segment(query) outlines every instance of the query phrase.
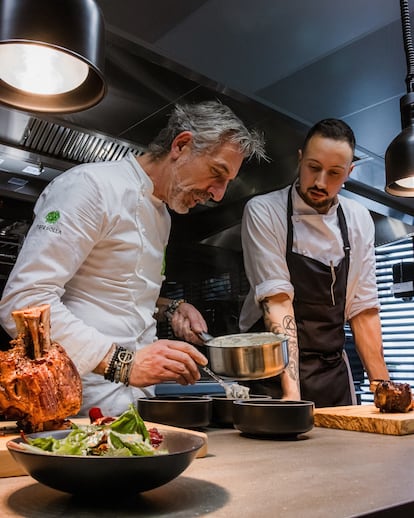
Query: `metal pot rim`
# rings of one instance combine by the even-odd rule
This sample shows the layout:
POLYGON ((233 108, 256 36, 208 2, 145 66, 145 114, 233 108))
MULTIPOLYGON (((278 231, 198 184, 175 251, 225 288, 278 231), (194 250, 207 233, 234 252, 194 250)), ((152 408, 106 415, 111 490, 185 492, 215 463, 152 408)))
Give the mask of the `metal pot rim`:
POLYGON ((204 344, 209 347, 220 348, 255 347, 262 347, 268 345, 278 345, 284 341, 288 340, 288 336, 283 334, 277 334, 270 332, 258 332, 256 333, 243 333, 226 335, 215 337, 211 340, 208 341, 204 344))

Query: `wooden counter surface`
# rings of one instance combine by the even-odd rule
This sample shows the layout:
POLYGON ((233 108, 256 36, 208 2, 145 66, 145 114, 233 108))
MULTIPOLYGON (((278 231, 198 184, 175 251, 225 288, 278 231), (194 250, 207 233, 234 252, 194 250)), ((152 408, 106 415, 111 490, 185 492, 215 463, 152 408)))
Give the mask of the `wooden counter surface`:
POLYGON ((27 476, 0 479, 0 514, 1 518, 30 517, 55 518, 65 516, 100 517, 155 516, 180 518, 200 516, 226 518, 264 517, 299 518, 348 518, 362 516, 388 517, 414 516, 414 435, 395 436, 315 427, 295 440, 283 441, 246 438, 234 429, 208 429, 208 454, 203 458, 197 458, 181 476, 160 488, 126 499, 121 495, 116 495, 116 502, 108 502, 103 494, 101 501, 81 501, 71 496, 45 487, 27 476))

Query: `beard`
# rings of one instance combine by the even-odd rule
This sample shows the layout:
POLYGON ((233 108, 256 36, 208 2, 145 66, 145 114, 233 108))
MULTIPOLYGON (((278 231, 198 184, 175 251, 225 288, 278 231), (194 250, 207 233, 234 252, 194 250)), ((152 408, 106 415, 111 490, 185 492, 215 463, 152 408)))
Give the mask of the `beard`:
POLYGON ((211 195, 201 190, 195 190, 188 188, 183 188, 178 184, 173 187, 170 195, 170 199, 168 205, 170 209, 179 214, 187 214, 191 208, 195 207, 198 204, 205 204, 211 197, 211 195))
POLYGON ((310 187, 306 192, 302 192, 299 187, 299 193, 303 200, 310 206, 316 210, 321 213, 326 213, 332 205, 334 203, 334 199, 328 197, 326 191, 318 189, 315 187, 310 187), (319 200, 312 197, 312 192, 319 193, 324 195, 327 197, 322 198, 319 200))

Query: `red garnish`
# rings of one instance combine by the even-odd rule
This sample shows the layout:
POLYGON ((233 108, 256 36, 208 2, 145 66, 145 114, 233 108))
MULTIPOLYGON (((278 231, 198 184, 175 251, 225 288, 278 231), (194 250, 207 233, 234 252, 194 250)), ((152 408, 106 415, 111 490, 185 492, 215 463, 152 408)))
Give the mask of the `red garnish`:
POLYGON ((163 442, 163 437, 161 433, 156 428, 152 428, 148 430, 150 437, 150 442, 153 447, 156 448, 163 442))
POLYGON ((89 416, 91 424, 96 423, 94 422, 101 418, 104 417, 99 407, 92 407, 89 411, 89 416))

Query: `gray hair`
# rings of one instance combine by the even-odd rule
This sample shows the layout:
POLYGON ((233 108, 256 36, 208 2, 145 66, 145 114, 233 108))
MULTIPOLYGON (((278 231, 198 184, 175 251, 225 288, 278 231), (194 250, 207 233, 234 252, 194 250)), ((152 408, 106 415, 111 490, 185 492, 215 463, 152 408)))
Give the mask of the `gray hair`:
POLYGON ((176 105, 168 121, 167 126, 160 131, 153 141, 149 144, 147 149, 153 159, 158 159, 164 156, 170 151, 172 142, 177 135, 184 131, 191 131, 193 138, 192 143, 194 153, 200 153, 210 152, 227 142, 233 143, 237 145, 245 158, 251 159, 254 155, 258 160, 262 158, 267 160, 264 145, 264 136, 256 130, 248 130, 244 124, 233 112, 229 107, 218 101, 206 101, 196 104, 176 105))

